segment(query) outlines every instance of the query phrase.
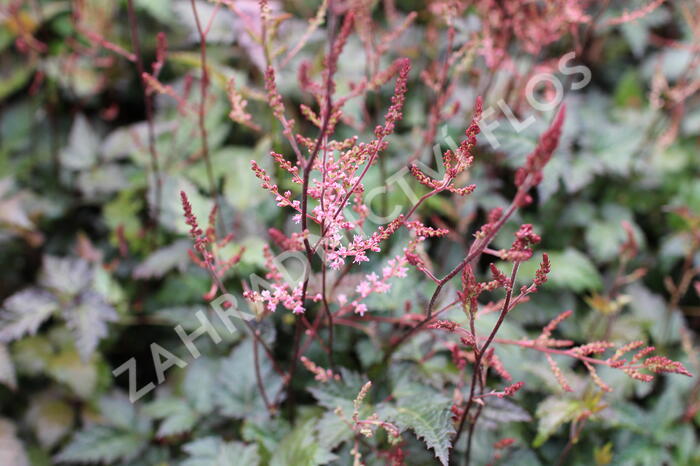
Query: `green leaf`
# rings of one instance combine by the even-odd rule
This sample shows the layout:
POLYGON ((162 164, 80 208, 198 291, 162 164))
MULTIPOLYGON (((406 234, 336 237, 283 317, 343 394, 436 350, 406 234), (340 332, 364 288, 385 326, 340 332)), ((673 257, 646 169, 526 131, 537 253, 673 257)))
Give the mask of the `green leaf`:
POLYGON ((56 462, 67 463, 93 463, 97 462, 110 463, 119 460, 127 461, 138 456, 147 444, 147 439, 142 434, 106 426, 92 426, 84 430, 76 433, 70 443, 54 458, 56 462))
POLYGON ((89 360, 98 344, 100 340, 108 334, 107 322, 112 322, 116 321, 118 317, 116 312, 112 306, 107 303, 101 295, 92 291, 87 291, 80 296, 79 303, 74 307, 61 312, 67 322, 68 326, 74 333, 76 339, 75 343, 81 357, 85 361, 89 360))
POLYGON ((184 393, 188 401, 197 412, 204 414, 211 412, 214 407, 214 395, 217 388, 216 381, 219 365, 217 360, 202 357, 189 364, 186 371, 182 387, 184 393))
POLYGON ((648 415, 645 411, 635 404, 628 402, 619 402, 613 407, 614 416, 612 416, 612 425, 617 428, 627 430, 636 434, 647 436, 650 432, 647 431, 645 426, 648 425, 649 420, 648 415))
POLYGON ((55 351, 50 341, 45 336, 34 336, 21 339, 12 345, 12 355, 18 371, 25 374, 32 375, 36 375, 46 370, 55 351))
MULTIPOLYGON (((257 159, 259 162, 262 158, 260 153, 249 148, 235 147, 225 147, 213 155, 213 160, 219 160, 219 166, 226 167, 226 170, 222 175, 226 176, 226 187, 224 193, 227 200, 235 207, 242 210, 253 208, 261 202, 267 199, 265 194, 261 189, 258 180, 250 176, 250 167, 251 159, 257 159), (261 195, 250 195, 253 193, 258 193, 261 195)), ((205 180, 202 172, 199 179, 205 180)))
POLYGON ((544 444, 551 435, 562 425, 575 419, 585 408, 582 403, 576 400, 561 399, 553 397, 549 397, 540 403, 537 409, 536 415, 539 419, 537 435, 533 442, 533 447, 537 448, 544 444))
POLYGON ((48 394, 43 394, 33 399, 27 415, 28 423, 32 426, 41 445, 46 449, 50 449, 55 445, 72 429, 74 421, 74 415, 73 408, 67 403, 48 394))
POLYGON ((184 445, 183 450, 188 453, 190 457, 182 462, 179 466, 227 466, 231 465, 242 466, 256 466, 260 464, 260 459, 258 451, 258 446, 255 444, 247 445, 241 442, 226 442, 218 437, 205 437, 184 445))
POLYGON ((320 443, 316 435, 316 431, 314 427, 318 420, 317 418, 311 418, 297 426, 282 440, 275 450, 270 461, 270 466, 286 466, 290 465, 299 466, 314 466, 328 463, 337 457, 320 443))
POLYGON ((138 414, 134 404, 130 402, 127 396, 118 390, 101 397, 98 404, 99 410, 107 425, 113 427, 124 430, 136 430, 145 432, 148 431, 148 421, 138 414))
POLYGON ((649 442, 643 438, 636 438, 631 442, 620 452, 615 454, 612 464, 622 466, 653 466, 667 464, 673 464, 672 459, 667 450, 654 443, 649 442))
POLYGON ((316 429, 320 444, 329 450, 333 450, 344 442, 349 441, 353 439, 354 434, 346 422, 334 411, 326 411, 316 425, 316 429))
MULTIPOLYGON (((180 198, 180 191, 184 191, 187 195, 192 205, 193 211, 199 220, 201 224, 205 224, 212 207, 213 201, 199 193, 199 191, 193 183, 183 177, 171 175, 162 175, 160 215, 161 225, 171 231, 186 234, 190 228, 186 225, 183 215, 182 206, 180 198)), ((149 183, 148 199, 149 207, 155 209, 156 198, 155 183, 149 183)))
POLYGON ((81 258, 69 257, 64 258, 46 255, 43 260, 43 264, 40 279, 40 284, 46 288, 57 293, 70 297, 74 297, 90 285, 94 275, 93 271, 89 263, 85 260, 81 258))
POLYGON ((59 304, 55 297, 50 293, 38 288, 28 288, 9 297, 3 304, 3 310, 0 316, 0 342, 8 342, 19 338, 26 334, 32 335, 35 334, 41 324, 50 317, 52 313, 58 309, 59 304))
POLYGON ((27 63, 15 63, 7 64, 3 66, 3 70, 0 74, 0 100, 4 100, 4 99, 20 89, 27 83, 32 76, 35 70, 35 67, 27 63))
MULTIPOLYGON (((221 366, 218 378, 218 388, 216 392, 216 403, 224 415, 239 419, 250 417, 268 417, 268 412, 258 388, 256 380, 251 339, 247 339, 234 349, 230 356, 223 360, 221 366)), ((260 374, 268 399, 274 399, 276 395, 282 388, 282 380, 274 371, 270 362, 261 348, 259 356, 260 365, 260 374)))
MULTIPOLYGON (((599 290, 602 286, 602 279, 597 269, 586 256, 574 248, 569 248, 563 251, 548 252, 552 272, 545 287, 550 286, 581 292, 587 290, 599 290)), ((541 255, 537 255, 530 260, 521 265, 519 277, 534 277, 535 271, 541 261, 541 255)))
POLYGON ((165 437, 178 434, 189 431, 193 428, 198 419, 197 415, 185 401, 175 398, 162 398, 151 403, 144 408, 144 413, 154 418, 162 420, 156 435, 159 439, 165 437))
POLYGON ((65 384, 69 387, 82 398, 86 399, 90 397, 96 388, 98 378, 98 374, 95 357, 89 362, 83 361, 77 351, 74 347, 69 347, 64 349, 50 359, 47 369, 51 376, 56 380, 65 384))
POLYGON ((63 149, 60 153, 60 160, 63 166, 70 169, 77 170, 86 169, 96 164, 99 146, 99 140, 94 130, 83 114, 78 114, 75 119, 69 137, 68 146, 63 149))
POLYGON ((111 230, 116 231, 119 227, 123 228, 124 236, 129 243, 135 242, 138 238, 140 227, 140 223, 138 218, 139 212, 142 209, 143 201, 134 190, 123 190, 111 201, 104 204, 103 207, 104 220, 106 224, 111 230))
POLYGON ((161 248, 151 254, 141 263, 134 269, 133 277, 137 279, 150 279, 163 277, 169 270, 177 269, 183 272, 190 261, 188 251, 192 246, 192 241, 188 239, 186 240, 179 240, 167 246, 161 248))
POLYGON ((620 78, 616 87, 614 97, 614 101, 617 106, 626 107, 624 106, 638 107, 642 105, 644 101, 644 94, 638 73, 631 69, 620 78))
POLYGON ((627 288, 627 294, 632 298, 629 307, 637 319, 638 327, 647 329, 650 333, 654 341, 662 344, 666 344, 676 342, 680 340, 680 330, 685 325, 681 314, 678 310, 674 310, 669 314, 666 303, 663 297, 654 293, 639 283, 634 283, 627 288))
POLYGON ((423 440, 429 448, 433 449, 436 457, 440 460, 443 465, 447 465, 452 436, 455 432, 452 420, 452 414, 450 410, 452 404, 451 400, 437 393, 430 393, 426 392, 422 395, 414 395, 403 398, 399 398, 397 406, 384 405, 379 416, 395 424, 402 430, 412 430, 418 438, 423 440))
POLYGON ((346 413, 352 413, 353 409, 353 401, 366 381, 357 373, 349 371, 341 367, 341 380, 331 380, 327 382, 308 389, 317 400, 320 405, 332 411, 339 406, 346 413))
POLYGON ((100 164, 100 165, 81 171, 77 178, 77 185, 86 199, 93 201, 100 200, 101 197, 115 193, 129 186, 128 173, 127 169, 117 164, 100 164))
POLYGON ((0 344, 0 383, 4 384, 13 390, 17 390, 17 383, 15 369, 10 355, 7 348, 4 344, 0 344))
POLYGON ((618 219, 617 221, 593 221, 586 227, 585 238, 589 250, 592 256, 600 263, 606 263, 612 261, 617 260, 617 253, 621 245, 626 239, 626 234, 618 219))
POLYGON ((244 422, 241 433, 244 440, 250 442, 254 442, 261 447, 260 453, 264 463, 268 464, 271 456, 283 438, 291 431, 291 427, 286 420, 278 416, 270 420, 254 419, 248 419, 244 422))
POLYGON ((483 408, 481 414, 479 422, 488 427, 497 428, 499 424, 511 422, 530 422, 532 419, 529 413, 519 406, 511 401, 505 398, 490 397, 483 408))

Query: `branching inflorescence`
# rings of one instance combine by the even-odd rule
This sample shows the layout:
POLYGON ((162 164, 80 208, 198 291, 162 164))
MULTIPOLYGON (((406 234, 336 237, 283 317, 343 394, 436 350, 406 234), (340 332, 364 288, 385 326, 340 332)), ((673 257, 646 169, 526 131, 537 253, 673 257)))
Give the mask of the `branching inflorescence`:
MULTIPOLYGON (((368 233, 370 205, 366 196, 367 175, 389 147, 388 137, 395 133, 403 117, 411 65, 407 58, 399 58, 380 70, 377 57, 387 50, 362 35, 365 25, 356 24, 361 13, 346 12, 336 32, 337 11, 329 1, 329 43, 318 82, 312 74, 312 65, 304 60, 298 68, 299 86, 316 102, 316 108, 301 103, 297 112, 307 121, 304 126, 293 119, 278 89, 266 26, 270 13, 262 1, 262 42, 266 52, 265 88, 269 107, 280 125, 290 153, 269 152, 276 171, 285 175, 294 189, 283 190, 270 171, 254 160, 250 169, 281 208, 289 209, 298 230, 287 234, 275 228, 268 231, 274 245, 264 249, 268 290, 246 289, 244 296, 270 314, 282 306, 296 315, 297 324, 306 326, 306 335, 318 341, 333 365, 333 325, 348 325, 370 332, 361 322, 374 318, 365 300, 372 294, 388 293, 394 279, 403 279, 411 266, 436 286, 422 316, 384 320, 404 329, 402 333, 391 335, 384 359, 388 363, 398 347, 421 331, 440 330, 457 337, 457 342, 447 342, 454 363, 469 385, 460 384, 453 408, 456 431, 453 448, 467 426, 467 458, 471 448, 473 433, 488 397, 512 397, 524 384, 513 380, 494 350, 496 346, 513 345, 542 353, 563 391, 574 390, 554 358, 564 356, 576 360, 587 370, 593 383, 604 392, 612 390, 595 370, 600 365, 620 370, 635 379, 648 382, 658 373, 690 374, 681 363, 650 354, 655 350, 639 341, 620 345, 604 340, 580 344, 552 336, 560 323, 573 314, 568 310, 552 320, 535 339, 507 340, 497 335, 508 314, 546 283, 549 273, 556 273, 545 253, 531 283, 518 287, 519 266, 530 259, 541 238, 530 223, 518 226, 510 249, 491 249, 492 242, 517 211, 533 203, 531 191, 543 181, 544 169, 558 147, 567 111, 562 105, 514 177, 515 192, 509 206, 488 211, 485 222, 477 228, 463 258, 441 278, 425 258, 422 242, 446 236, 451 231, 423 224, 417 213, 426 200, 438 195, 467 196, 477 189, 476 184, 459 185, 474 162, 483 109, 482 98, 477 98, 462 143, 442 154, 443 177, 434 178, 412 162, 407 171, 426 192, 402 213, 368 233), (337 126, 354 124, 343 109, 351 99, 362 99, 391 80, 395 81, 391 102, 369 140, 363 142, 359 136, 335 139, 337 126), (371 58, 368 77, 351 84, 344 95, 337 95, 335 77, 340 59, 354 27, 358 29, 371 58), (350 269, 371 261, 402 228, 409 236, 399 254, 389 259, 379 272, 361 273, 352 285, 341 286, 350 269), (274 249, 299 253, 305 258, 309 272, 300 282, 289 282, 276 264, 274 249), (438 309, 444 291, 459 274, 462 282, 456 299, 438 309), (497 312, 496 322, 487 334, 477 334, 476 321, 489 312, 497 312), (463 309, 468 319, 463 323, 437 318, 457 306, 463 309), (488 255, 502 262, 487 263, 491 278, 481 282, 476 271, 488 255), (490 370, 509 384, 500 390, 487 387, 490 370), (483 304, 483 295, 495 296, 501 289, 503 299, 483 304), (314 321, 310 322, 307 314, 321 306, 314 321), (328 332, 328 342, 320 337, 324 322, 328 332), (511 266, 508 272, 501 271, 503 261, 511 266), (314 136, 305 135, 305 127, 311 128, 314 136)), ((486 25, 512 24, 525 49, 534 53, 576 25, 589 20, 582 5, 561 11, 554 21, 531 37, 527 19, 538 16, 532 6, 519 13, 505 11, 486 25)), ((241 255, 221 263, 210 250, 216 243, 210 229, 205 234, 198 227, 183 192, 183 208, 199 255, 196 261, 220 281, 224 273, 241 255)), ((309 344, 300 344, 298 330, 286 382, 290 384, 298 358, 320 383, 340 378, 334 370, 324 369, 302 355, 309 344)), ((366 435, 378 426, 397 436, 397 428, 374 417, 360 420, 357 407, 370 387, 363 387, 349 425, 353 432, 366 435)), ((509 37, 502 37, 493 29, 480 46, 490 67, 504 60, 509 37)), ((246 102, 231 82, 229 89, 233 120, 256 131, 262 129, 245 110, 246 102)), ((445 105, 446 70, 434 77, 438 106, 445 105)), ((283 61, 284 67, 299 50, 296 46, 283 61)), ((487 2, 480 3, 492 13, 501 9, 487 2)), ((434 120, 425 134, 435 136, 434 120)), ((317 17, 308 27, 316 29, 321 21, 317 17)), ((400 24, 394 37, 405 29, 406 23, 400 24)), ((432 116, 439 121, 444 115, 441 110, 432 116)), ((209 296, 222 286, 215 283, 209 296)), ((358 440, 354 452, 359 457, 358 440)), ((446 59, 445 69, 453 63, 446 59)))

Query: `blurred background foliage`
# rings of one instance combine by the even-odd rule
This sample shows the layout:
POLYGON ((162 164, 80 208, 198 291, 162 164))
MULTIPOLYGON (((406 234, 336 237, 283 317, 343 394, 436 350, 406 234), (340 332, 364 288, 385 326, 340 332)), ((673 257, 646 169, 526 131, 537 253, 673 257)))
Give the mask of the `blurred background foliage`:
MULTIPOLYGON (((342 382, 314 388, 313 375, 299 372, 297 417, 269 417, 255 387, 250 343, 235 336, 216 346, 204 337, 196 342, 203 356, 183 369, 169 369, 165 383, 136 404, 128 403, 128 376, 114 377, 110 371, 135 356, 139 388, 155 381, 150 345, 154 342, 190 361, 172 327, 181 323, 189 332, 199 326, 193 312, 205 308, 209 277, 188 259, 189 240, 178 193, 185 189, 200 220, 214 205, 197 122, 167 95, 154 94, 154 127, 162 189, 157 226, 148 215, 155 203, 143 89, 135 63, 91 40, 90 31, 129 51, 134 51, 126 2, 108 0, 56 1, 5 0, 0 8, 0 279, 3 318, 0 330, 0 465, 96 463, 140 465, 352 464, 350 431, 332 411, 337 405, 352 413, 352 400, 381 357, 382 332, 367 335, 342 327, 337 334, 337 362, 348 370, 342 382)), ((533 223, 553 264, 550 282, 506 321, 501 336, 516 339, 534 333, 564 309, 575 309, 574 316, 562 324, 562 333, 576 342, 643 340, 700 374, 697 331, 700 327, 700 287, 693 276, 700 266, 700 165, 698 157, 700 110, 695 86, 677 103, 667 95, 653 95, 654 82, 698 83, 698 38, 681 7, 695 2, 670 2, 633 22, 596 28, 579 58, 592 72, 592 82, 582 90, 566 92, 568 112, 563 139, 530 206, 512 223, 533 223), (638 274, 618 288, 616 282, 628 237, 625 222, 639 249, 623 266, 638 274)), ((493 442, 505 437, 516 438, 501 464, 554 464, 569 441, 572 421, 586 424, 574 440, 566 464, 699 465, 699 378, 663 377, 648 385, 602 369, 601 376, 615 390, 601 398, 585 378, 565 367, 576 392, 564 395, 537 354, 508 346, 498 353, 515 379, 526 383, 514 401, 490 402, 475 442, 475 464, 491 462, 493 442)), ((262 48, 252 40, 239 16, 225 6, 197 0, 202 18, 216 14, 206 40, 210 82, 205 122, 214 177, 225 220, 233 225, 232 255, 245 246, 243 260, 224 277, 236 292, 251 273, 261 274, 268 226, 296 231, 290 219, 261 188, 249 168, 251 159, 275 173, 267 152, 290 153, 264 98, 262 48), (259 132, 230 121, 226 87, 231 77, 246 98, 259 132)), ((433 198, 420 214, 433 224, 453 228, 457 237, 431 244, 430 257, 440 271, 463 258, 463 240, 490 208, 507 204, 514 172, 551 118, 521 106, 519 116, 535 115, 537 124, 518 134, 503 116, 495 133, 501 146, 493 149, 483 139, 470 178, 479 188, 468 199, 433 198)), ((413 60, 405 116, 370 184, 381 185, 383 175, 397 173, 420 142, 433 92, 417 76, 443 54, 444 40, 432 40, 443 25, 428 2, 396 1, 397 15, 418 11, 417 20, 392 45, 390 57, 406 56, 413 60)), ((135 0, 138 33, 145 67, 156 61, 157 31, 167 36, 168 54, 159 78, 198 106, 199 40, 188 0, 135 0)), ((423 359, 430 337, 423 333, 401 349, 386 385, 377 388, 375 411, 395 409, 377 402, 392 393, 399 402, 417 396, 445 404, 440 392, 457 374, 446 351, 423 359)), ((369 314, 401 316, 408 307, 419 313, 430 287, 412 272, 389 293, 369 300, 369 314)), ((460 140, 478 89, 475 79, 488 74, 482 60, 475 56, 457 83, 453 99, 462 105, 437 136, 460 140)), ((278 85, 287 102, 313 104, 298 88, 296 69, 306 59, 318 71, 326 37, 320 29, 278 75, 278 85)), ((319 3, 290 0, 271 3, 274 11, 291 13, 280 26, 278 45, 297 43, 319 3)), ((389 103, 391 88, 386 85, 366 102, 350 104, 348 113, 365 128, 339 127, 340 136, 366 136, 389 103)), ((294 319, 279 310, 265 325, 265 335, 282 361, 289 357, 294 319)), ((337 85, 341 92, 364 74, 361 42, 351 39, 338 66, 337 85)), ((436 458, 419 441, 439 432, 403 434, 407 464, 433 464, 436 458)), ((536 56, 518 55, 517 63, 526 68, 572 48, 566 35, 536 56)), ((455 22, 457 45, 479 29, 480 15, 469 7, 455 22)), ((493 74, 485 103, 492 104, 506 94, 512 73, 501 69, 493 74)), ((375 201, 379 210, 406 204, 405 194, 395 187, 375 201)), ((604 18, 613 17, 644 2, 609 2, 604 18)), ((265 384, 274 393, 283 382, 263 363, 265 384)), ((236 1, 246 14, 257 15, 257 1, 236 1)), ((306 356, 323 362, 323 353, 314 343, 306 356)), ((384 464, 385 458, 368 451, 368 464, 384 464)), ((512 236, 502 233, 495 246, 507 248, 512 236)), ((381 1, 373 9, 377 22, 384 22, 381 1)), ((534 275, 535 260, 523 266, 526 277, 534 275)), ((284 189, 298 189, 280 177, 284 189)))

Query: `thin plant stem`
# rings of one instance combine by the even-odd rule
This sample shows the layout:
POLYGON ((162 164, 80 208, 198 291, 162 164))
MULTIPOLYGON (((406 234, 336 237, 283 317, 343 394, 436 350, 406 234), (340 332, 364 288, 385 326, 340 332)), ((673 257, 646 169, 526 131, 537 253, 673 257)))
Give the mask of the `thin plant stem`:
MULTIPOLYGON (((306 232, 308 227, 308 191, 310 176, 312 169, 328 130, 332 112, 332 100, 333 76, 331 72, 331 68, 329 65, 325 86, 325 104, 323 120, 318 137, 311 153, 303 168, 303 176, 301 210, 301 224, 302 232, 306 232)), ((293 356, 290 367, 289 378, 289 394, 292 395, 291 386, 292 386, 291 379, 293 378, 299 356, 300 342, 301 334, 299 324, 297 321, 297 330, 295 331, 293 356)), ((333 60, 333 49, 335 33, 335 18, 332 5, 330 1, 328 12, 329 16, 329 26, 328 30, 329 38, 329 50, 328 54, 329 60, 333 60)), ((314 252, 306 235, 304 238, 304 246, 306 251, 308 266, 311 267, 314 252)), ((310 272, 302 284, 302 291, 301 302, 305 304, 310 276, 310 272)), ((333 326, 332 316, 328 310, 327 315, 329 319, 329 326, 333 326)))
POLYGON ((159 223, 162 198, 162 179, 159 164, 159 158, 156 146, 153 104, 153 96, 148 90, 147 85, 143 78, 145 70, 141 50, 141 46, 136 15, 133 3, 133 0, 127 0, 127 11, 132 45, 136 59, 136 64, 140 82, 144 93, 144 100, 147 125, 147 131, 148 145, 150 157, 151 167, 155 183, 154 192, 154 205, 150 216, 153 226, 157 227, 159 223))
MULTIPOLYGON (((200 19, 196 5, 195 0, 190 0, 191 7, 199 36, 200 44, 200 65, 201 69, 200 90, 200 99, 198 111, 198 121, 201 143, 201 154, 205 164, 208 182, 210 186, 210 194, 216 204, 221 220, 222 232, 226 230, 225 223, 223 220, 224 213, 222 208, 211 161, 209 148, 208 135, 205 122, 206 107, 208 98, 209 78, 207 62, 207 54, 206 37, 208 30, 203 28, 200 19)), ((216 15, 216 9, 211 16, 216 15)))
MULTIPOLYGON (((278 366, 274 355, 268 345, 264 341, 255 327, 245 319, 241 319, 254 339, 256 343, 261 345, 270 361, 274 370, 284 379, 284 374, 278 366)), ((258 389, 261 395, 264 400, 270 400, 267 396, 265 388, 260 375, 260 369, 258 357, 254 356, 254 367, 258 389)), ((213 267, 207 267, 206 269, 209 273, 213 281, 222 292, 228 294, 228 291, 220 278, 212 268, 213 267)))
MULTIPOLYGON (((259 355, 258 345, 258 341, 254 339, 253 344, 253 348, 254 362, 256 382, 259 388, 264 386, 259 368, 260 368, 259 355)), ((263 388, 260 393, 265 405, 268 412, 272 414, 274 410, 269 401, 265 390, 263 388)))
MULTIPOLYGON (((453 445, 457 444, 463 430, 465 422, 468 416, 475 399, 476 392, 476 388, 482 369, 482 363, 484 355, 495 337, 509 311, 512 293, 519 266, 519 262, 515 262, 512 271, 502 310, 497 321, 485 342, 476 352, 469 397, 460 421, 459 426, 454 438, 453 445)), ((465 456, 465 464, 469 466, 471 454, 471 449, 474 429, 482 408, 479 408, 474 418, 470 423, 470 427, 468 435, 466 455, 465 456)))
POLYGON ((424 134, 421 142, 409 159, 409 163, 421 159, 422 153, 429 144, 434 141, 437 131, 437 127, 442 118, 442 109, 445 103, 447 78, 451 62, 451 56, 455 34, 454 26, 450 24, 447 34, 447 43, 444 60, 441 67, 437 85, 437 92, 430 110, 428 130, 424 134))

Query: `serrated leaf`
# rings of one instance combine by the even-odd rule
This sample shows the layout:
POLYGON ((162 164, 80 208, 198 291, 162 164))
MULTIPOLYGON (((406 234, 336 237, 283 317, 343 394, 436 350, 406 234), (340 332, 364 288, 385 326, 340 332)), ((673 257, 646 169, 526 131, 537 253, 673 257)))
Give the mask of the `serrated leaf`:
POLYGON ((269 461, 269 459, 282 439, 291 431, 291 427, 288 421, 278 416, 270 420, 254 419, 249 419, 245 421, 241 430, 241 434, 244 440, 258 444, 262 449, 260 453, 266 465, 269 461))
POLYGON ((83 361, 75 348, 71 347, 65 349, 51 358, 47 368, 49 373, 54 379, 67 385, 77 394, 84 399, 88 399, 95 389, 98 377, 96 362, 94 358, 89 362, 83 361))
POLYGON ((82 170, 90 167, 94 165, 97 159, 99 144, 99 140, 94 130, 83 114, 78 114, 73 123, 69 137, 68 145, 60 152, 60 160, 63 166, 70 169, 77 170, 82 170))
POLYGON ((231 465, 250 466, 257 466, 261 463, 258 451, 258 445, 255 444, 247 445, 241 442, 226 442, 217 437, 205 437, 184 445, 183 450, 189 454, 189 458, 180 463, 180 466, 227 466, 231 465))
POLYGON ((638 438, 633 440, 621 451, 615 454, 613 460, 612 464, 622 466, 653 466, 667 464, 673 464, 672 459, 667 450, 653 443, 649 443, 646 439, 638 438))
POLYGON ((679 341, 680 337, 680 330, 684 325, 683 318, 680 312, 675 312, 667 313, 665 300, 659 295, 651 292, 649 289, 638 283, 629 286, 626 293, 632 298, 629 307, 638 319, 638 326, 645 328, 650 332, 654 341, 659 343, 666 344, 679 341))
POLYGON ((384 405, 379 416, 395 424, 402 430, 412 430, 418 438, 423 440, 429 448, 434 450, 436 456, 444 466, 448 464, 452 436, 455 432, 453 425, 451 409, 452 401, 439 394, 435 393, 430 395, 411 396, 399 399, 397 406, 384 405))
POLYGON ((12 353, 18 372, 30 375, 37 375, 46 369, 53 355, 54 351, 50 341, 44 336, 35 336, 21 339, 12 345, 12 353))
POLYGON ((74 415, 73 408, 64 401, 55 398, 48 394, 44 394, 33 399, 27 415, 28 422, 33 428, 40 443, 44 448, 49 449, 55 445, 72 429, 74 421, 74 415))
POLYGON ((141 452, 137 458, 130 459, 127 463, 120 463, 124 466, 168 466, 172 465, 175 466, 176 464, 173 460, 173 455, 167 445, 155 445, 151 444, 142 452, 141 452))
POLYGON ((91 200, 97 200, 101 196, 112 194, 117 192, 129 186, 129 182, 126 169, 119 165, 115 164, 102 164, 80 172, 77 178, 77 185, 86 199, 91 200))
POLYGON ((10 355, 7 348, 4 344, 0 344, 0 383, 4 384, 13 390, 16 390, 17 384, 15 369, 10 355))
MULTIPOLYGON (((256 380, 251 339, 246 339, 234 349, 230 356, 222 361, 218 379, 218 389, 215 393, 217 405, 223 414, 238 419, 243 419, 247 417, 266 417, 268 413, 258 388, 256 380)), ((282 387, 282 380, 274 371, 269 360, 260 349, 260 376, 269 399, 273 399, 282 387)))
POLYGON ((331 380, 327 382, 308 389, 317 400, 320 405, 332 411, 338 407, 342 408, 344 412, 351 413, 353 409, 353 401, 366 381, 358 373, 349 371, 341 367, 341 380, 331 380))
POLYGON ((19 338, 26 334, 32 335, 35 334, 41 324, 46 320, 59 308, 59 304, 56 298, 50 293, 38 288, 28 288, 9 297, 3 304, 3 311, 0 315, 0 341, 5 342, 11 341, 19 338))
POLYGON ((612 423, 614 427, 624 429, 639 434, 647 434, 646 426, 649 420, 646 412, 638 406, 632 403, 626 402, 620 402, 615 404, 613 409, 614 415, 612 419, 612 423))
POLYGON ((561 399, 553 397, 547 397, 537 408, 536 415, 539 419, 537 435, 533 442, 533 447, 537 448, 543 444, 561 425, 574 419, 586 408, 583 404, 576 400, 561 399))
POLYGON ((93 426, 85 430, 76 433, 71 441, 59 454, 54 457, 55 461, 63 463, 92 463, 96 462, 109 463, 119 460, 127 461, 137 456, 145 448, 148 439, 141 434, 111 427, 101 426, 93 426))
POLYGON ((4 465, 21 466, 29 466, 30 463, 25 450, 23 443, 17 438, 15 426, 11 421, 0 418, 0 464, 4 465))
POLYGON ((481 412, 480 421, 486 427, 491 427, 495 428, 499 424, 509 422, 528 422, 532 420, 530 414, 518 405, 509 400, 504 398, 490 397, 481 412))
POLYGON ((316 429, 320 444, 329 450, 333 450, 344 442, 352 440, 354 435, 353 432, 345 421, 333 411, 326 411, 316 425, 316 429))
POLYGON ((286 466, 290 465, 301 466, 314 466, 328 463, 336 458, 329 449, 325 448, 318 440, 314 426, 317 422, 317 418, 311 418, 297 426, 282 440, 275 450, 270 461, 270 466, 286 466))
MULTIPOLYGON (((202 195, 194 184, 183 177, 162 174, 160 217, 161 225, 169 230, 180 233, 188 233, 188 227, 185 222, 182 211, 182 205, 180 199, 180 192, 183 191, 187 194, 192 206, 194 214, 203 222, 208 216, 213 205, 213 201, 202 195)), ((148 202, 150 208, 155 208, 156 198, 155 183, 150 183, 148 187, 148 202)))
POLYGON ((162 398, 149 403, 144 409, 144 413, 154 418, 162 420, 156 435, 161 438, 190 431, 196 423, 198 419, 197 415, 185 401, 175 398, 162 398))
POLYGON ((163 276, 171 270, 176 269, 183 271, 190 260, 189 256, 187 252, 192 246, 191 240, 178 240, 172 244, 161 248, 151 254, 141 263, 134 269, 133 277, 137 279, 148 279, 159 278, 163 276))
POLYGON ((218 361, 202 357, 190 363, 186 370, 185 376, 183 382, 183 391, 188 401, 197 412, 204 414, 211 412, 214 406, 214 396, 216 389, 216 380, 219 366, 218 361))
POLYGON ((658 399, 654 407, 648 414, 648 425, 658 426, 660 430, 670 430, 678 419, 681 418, 686 408, 685 406, 687 402, 686 395, 681 395, 678 390, 667 388, 658 399))
POLYGON ((61 294, 71 297, 75 296, 84 289, 88 287, 93 278, 93 271, 89 263, 85 260, 81 258, 69 257, 64 258, 52 256, 44 256, 40 279, 40 284, 46 288, 61 294))
POLYGON ((138 416, 134 404, 130 402, 127 396, 123 392, 116 391, 101 397, 98 402, 99 410, 105 421, 109 426, 125 430, 133 430, 138 427, 141 428, 138 416))
POLYGON ((92 291, 87 291, 80 295, 78 304, 74 308, 62 310, 62 314, 66 321, 68 326, 74 333, 76 339, 75 343, 81 357, 86 362, 93 353, 99 342, 103 337, 107 336, 108 330, 107 323, 116 321, 118 317, 116 312, 112 306, 107 303, 101 295, 92 291))

